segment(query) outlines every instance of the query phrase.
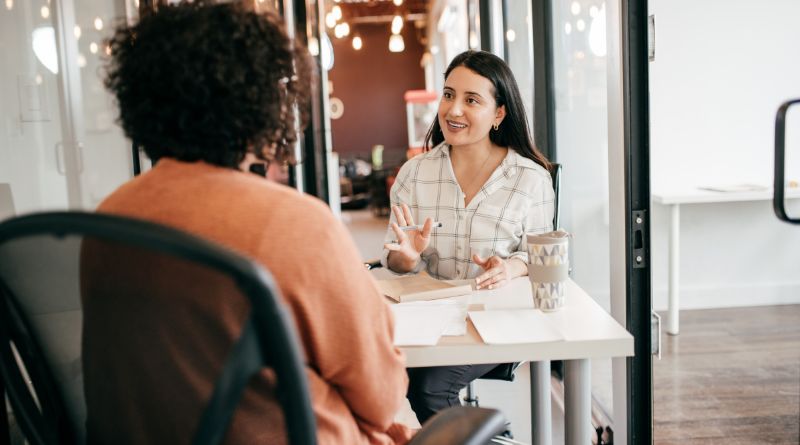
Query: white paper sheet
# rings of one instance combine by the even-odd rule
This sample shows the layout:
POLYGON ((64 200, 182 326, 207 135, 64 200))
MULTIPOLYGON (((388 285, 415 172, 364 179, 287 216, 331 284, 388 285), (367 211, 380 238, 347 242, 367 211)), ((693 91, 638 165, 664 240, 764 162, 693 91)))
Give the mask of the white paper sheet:
POLYGON ((453 299, 395 304, 391 306, 395 319, 395 346, 414 346, 435 345, 442 335, 464 335, 466 330, 467 298, 457 298, 453 299))
POLYGON ((525 310, 499 310, 469 311, 469 316, 485 344, 513 344, 563 341, 564 338, 539 310, 529 309, 525 310))

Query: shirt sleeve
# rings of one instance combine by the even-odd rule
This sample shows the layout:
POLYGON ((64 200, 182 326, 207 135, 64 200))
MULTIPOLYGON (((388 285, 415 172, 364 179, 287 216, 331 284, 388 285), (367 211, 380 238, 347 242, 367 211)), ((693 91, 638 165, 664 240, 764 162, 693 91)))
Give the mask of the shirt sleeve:
POLYGON ((523 224, 523 232, 522 239, 517 250, 510 255, 509 258, 517 258, 526 263, 528 263, 527 243, 525 238, 525 234, 530 233, 536 234, 549 232, 553 230, 554 208, 554 193, 551 180, 543 175, 536 175, 537 180, 533 182, 533 186, 530 192, 530 204, 522 220, 523 224))

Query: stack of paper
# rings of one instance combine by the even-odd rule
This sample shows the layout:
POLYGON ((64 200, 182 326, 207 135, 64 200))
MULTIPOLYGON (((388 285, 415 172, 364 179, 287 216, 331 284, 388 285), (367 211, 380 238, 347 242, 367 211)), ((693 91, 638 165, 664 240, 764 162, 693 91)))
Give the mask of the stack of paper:
POLYGON ((422 302, 418 302, 395 304, 391 306, 395 320, 394 344, 398 346, 427 346, 437 344, 442 335, 451 335, 456 336, 466 334, 467 298, 452 299, 422 302))
POLYGON ((533 309, 527 310, 504 310, 470 311, 469 316, 473 324, 483 340, 487 344, 509 344, 532 343, 559 341, 565 340, 563 335, 552 325, 541 311, 533 309))
POLYGON ((472 288, 469 284, 458 285, 432 278, 428 274, 421 272, 419 274, 392 279, 384 280, 377 280, 378 287, 381 292, 388 297, 401 303, 406 302, 431 300, 471 294, 472 288))

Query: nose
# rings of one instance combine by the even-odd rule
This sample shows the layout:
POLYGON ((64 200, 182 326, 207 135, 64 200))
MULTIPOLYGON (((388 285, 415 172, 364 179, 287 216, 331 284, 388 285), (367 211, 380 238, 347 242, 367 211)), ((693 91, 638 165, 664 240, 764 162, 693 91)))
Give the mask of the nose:
POLYGON ((463 115, 463 111, 461 106, 458 102, 454 102, 450 107, 448 111, 448 114, 452 116, 458 117, 463 115))

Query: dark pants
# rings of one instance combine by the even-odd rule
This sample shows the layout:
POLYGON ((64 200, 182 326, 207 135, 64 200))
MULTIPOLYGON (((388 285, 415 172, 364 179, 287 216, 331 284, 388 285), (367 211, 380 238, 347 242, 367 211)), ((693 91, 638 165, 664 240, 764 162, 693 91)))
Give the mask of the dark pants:
POLYGON ((459 391, 465 387, 474 380, 481 377, 499 365, 496 364, 484 364, 478 365, 449 366, 435 367, 408 368, 409 384, 407 397, 414 412, 420 424, 422 424, 439 411, 446 408, 460 405, 459 391))

